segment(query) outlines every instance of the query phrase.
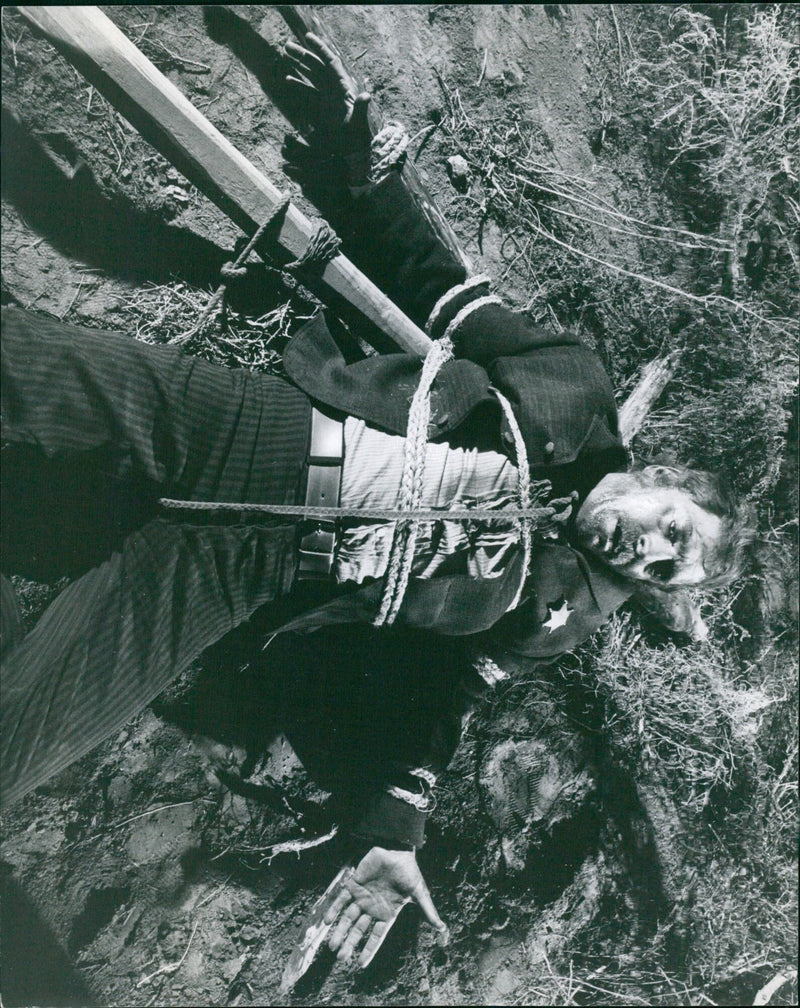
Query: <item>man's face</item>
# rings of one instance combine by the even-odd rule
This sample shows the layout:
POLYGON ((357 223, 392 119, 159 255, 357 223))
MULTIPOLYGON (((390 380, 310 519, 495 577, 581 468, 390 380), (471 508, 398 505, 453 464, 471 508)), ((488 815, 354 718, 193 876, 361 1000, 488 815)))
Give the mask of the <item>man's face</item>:
POLYGON ((721 531, 720 519, 696 504, 689 494, 676 487, 652 487, 645 472, 608 474, 588 495, 577 515, 576 525, 581 544, 623 576, 663 586, 700 584, 707 577, 702 558, 719 539, 721 531))

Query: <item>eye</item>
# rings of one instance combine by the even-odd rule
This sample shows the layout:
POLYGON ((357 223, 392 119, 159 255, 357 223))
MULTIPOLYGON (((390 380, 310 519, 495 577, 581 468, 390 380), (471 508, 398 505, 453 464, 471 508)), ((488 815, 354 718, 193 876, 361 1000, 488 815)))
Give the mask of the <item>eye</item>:
POLYGON ((677 524, 674 519, 670 524, 668 531, 668 538, 671 544, 675 544, 678 538, 677 524))

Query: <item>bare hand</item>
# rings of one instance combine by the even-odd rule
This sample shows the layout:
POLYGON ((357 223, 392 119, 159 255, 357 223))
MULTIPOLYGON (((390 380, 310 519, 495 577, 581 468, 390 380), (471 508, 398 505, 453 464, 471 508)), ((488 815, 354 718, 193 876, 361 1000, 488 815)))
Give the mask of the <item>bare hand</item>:
POLYGON ((449 939, 448 929, 437 913, 413 853, 373 847, 355 869, 349 866, 342 869, 312 910, 299 946, 292 955, 284 973, 281 986, 282 991, 288 991, 307 970, 324 939, 342 962, 351 959, 362 940, 366 939, 358 957, 358 966, 363 969, 371 962, 403 907, 410 902, 416 902, 429 923, 435 927, 443 944, 449 939))

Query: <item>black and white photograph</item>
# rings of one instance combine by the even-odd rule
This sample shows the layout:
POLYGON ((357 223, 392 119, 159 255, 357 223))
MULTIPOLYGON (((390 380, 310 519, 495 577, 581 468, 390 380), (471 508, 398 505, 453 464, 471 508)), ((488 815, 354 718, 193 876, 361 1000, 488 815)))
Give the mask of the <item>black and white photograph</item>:
POLYGON ((2 6, 2 326, 0 796, 0 1008, 320 1005, 792 1005, 798 1002, 798 320, 800 316, 800 7, 787 3, 2 6))

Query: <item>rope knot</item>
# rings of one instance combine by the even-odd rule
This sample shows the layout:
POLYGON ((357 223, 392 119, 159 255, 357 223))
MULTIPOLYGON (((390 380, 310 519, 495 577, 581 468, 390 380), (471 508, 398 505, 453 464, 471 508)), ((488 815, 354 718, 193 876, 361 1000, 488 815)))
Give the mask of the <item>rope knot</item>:
POLYGON ((220 274, 223 279, 227 281, 228 280, 243 277, 247 275, 247 266, 237 266, 234 261, 226 261, 220 268, 220 274))
POLYGON ((326 221, 318 219, 314 230, 303 253, 295 260, 288 264, 283 268, 293 271, 305 266, 323 266, 338 254, 341 244, 341 240, 326 221))
MULTIPOLYGON (((276 203, 266 218, 249 239, 241 238, 236 242, 234 259, 222 264, 220 271, 222 282, 207 304, 195 326, 170 341, 175 344, 185 343, 200 333, 214 311, 219 307, 223 308, 228 282, 232 279, 244 277, 247 273, 246 262, 252 252, 259 244, 270 227, 279 226, 290 205, 290 197, 284 194, 276 203)), ((341 241, 326 221, 316 220, 316 225, 302 254, 279 271, 284 282, 291 291, 301 290, 304 297, 307 293, 291 273, 303 267, 314 265, 323 266, 338 254, 341 241)), ((262 258, 269 266, 269 257, 262 252, 262 258)), ((309 294, 307 299, 318 305, 318 301, 309 294)))

